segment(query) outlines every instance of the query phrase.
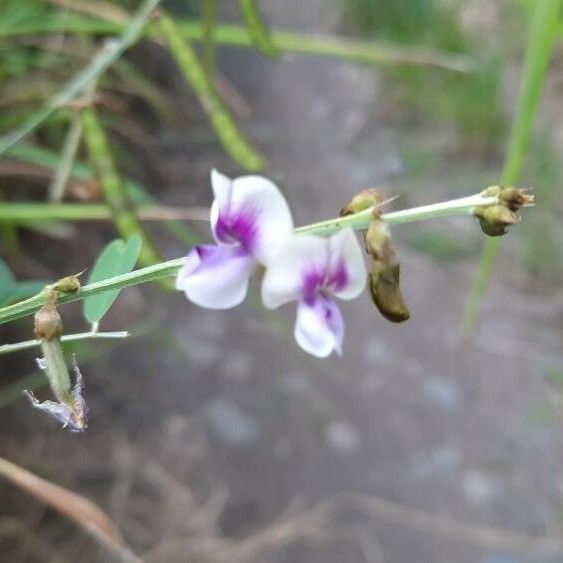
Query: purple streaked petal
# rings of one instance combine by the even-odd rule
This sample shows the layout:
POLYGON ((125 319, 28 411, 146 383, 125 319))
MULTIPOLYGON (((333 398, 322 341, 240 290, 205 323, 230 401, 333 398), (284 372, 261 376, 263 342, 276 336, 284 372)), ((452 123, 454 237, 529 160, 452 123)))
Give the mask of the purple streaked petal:
POLYGON ((262 299, 265 306, 272 309, 294 300, 305 300, 309 302, 314 299, 319 289, 319 283, 324 279, 328 257, 327 255, 328 245, 325 239, 309 235, 294 235, 279 251, 266 270, 262 285, 262 299))
POLYGON ((219 244, 226 245, 239 244, 249 253, 253 255, 265 265, 284 241, 292 235, 293 223, 289 208, 284 197, 276 186, 268 179, 258 176, 243 176, 232 181, 215 171, 212 174, 212 181, 215 198, 211 210, 211 226, 214 237, 219 244))
POLYGON ((176 288, 184 292, 189 300, 203 307, 214 309, 226 309, 234 307, 243 301, 247 293, 249 279, 256 262, 241 246, 227 246, 201 245, 193 248, 187 256, 185 264, 178 274, 176 280, 176 288))
POLYGON ((342 352, 342 344, 344 336, 344 325, 340 311, 334 301, 321 295, 310 304, 303 301, 298 304, 294 335, 299 346, 312 355, 322 358, 327 357, 334 351, 340 356, 342 352))
POLYGON ((327 271, 326 286, 330 293, 341 299, 348 300, 356 298, 364 289, 367 278, 363 254, 354 232, 350 227, 336 233, 328 239, 329 247, 329 261, 327 271))

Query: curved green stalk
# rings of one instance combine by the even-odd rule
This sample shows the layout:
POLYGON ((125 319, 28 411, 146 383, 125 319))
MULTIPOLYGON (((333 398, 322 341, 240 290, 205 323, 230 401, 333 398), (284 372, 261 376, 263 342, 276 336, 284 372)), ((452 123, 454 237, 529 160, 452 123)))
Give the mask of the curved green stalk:
MULTIPOLYGON (((552 48, 557 34, 560 8, 561 4, 560 0, 537 0, 529 34, 515 119, 511 130, 506 158, 499 185, 512 185, 516 183, 521 170, 525 154, 528 147, 541 89, 546 73, 552 48)), ((466 334, 472 333, 480 302, 486 288, 498 250, 499 238, 486 238, 478 269, 472 285, 462 320, 462 331, 466 334)))
POLYGON ((272 39, 271 33, 267 27, 257 6, 255 0, 239 0, 239 10, 249 36, 255 48, 264 55, 271 57, 279 57, 280 51, 272 39))
POLYGON ((116 169, 104 130, 93 108, 85 108, 82 112, 81 117, 84 139, 88 148, 90 159, 98 175, 105 199, 111 211, 115 227, 119 234, 125 239, 135 234, 139 234, 143 244, 139 258, 139 262, 144 265, 150 265, 161 261, 160 257, 140 225, 135 212, 125 192, 122 181, 116 169))
POLYGON ((209 80, 213 79, 215 64, 215 30, 217 22, 217 0, 203 0, 202 12, 203 28, 203 66, 209 80))
MULTIPOLYGON (((332 36, 289 32, 278 30, 271 30, 272 39, 282 52, 297 54, 310 54, 336 58, 362 64, 392 64, 425 65, 442 68, 456 72, 466 73, 473 72, 478 64, 473 57, 445 52, 424 47, 405 47, 382 42, 356 40, 332 36)), ((123 24, 64 14, 64 17, 40 23, 21 24, 0 30, 0 39, 21 36, 64 32, 103 35, 113 35, 123 30, 123 24)), ((214 37, 217 44, 250 48, 254 46, 244 27, 235 25, 221 24, 216 26, 214 37)), ((177 23, 180 32, 185 40, 197 42, 203 41, 204 31, 201 23, 183 20, 177 23)), ((143 32, 151 37, 157 35, 149 27, 143 32)))
POLYGON ((197 96, 214 130, 225 149, 236 162, 244 169, 250 171, 257 171, 262 169, 264 165, 263 159, 244 138, 217 93, 212 82, 201 65, 195 52, 179 31, 177 24, 168 15, 161 15, 158 21, 161 34, 168 44, 170 51, 186 80, 197 96))

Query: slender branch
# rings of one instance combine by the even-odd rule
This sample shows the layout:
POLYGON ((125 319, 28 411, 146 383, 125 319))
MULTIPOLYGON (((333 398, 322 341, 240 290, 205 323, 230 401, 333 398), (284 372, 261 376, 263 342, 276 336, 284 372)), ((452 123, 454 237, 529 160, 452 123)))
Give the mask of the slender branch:
MULTIPOLYGON (((12 223, 50 221, 89 221, 110 220, 112 216, 110 208, 105 204, 55 203, 1 203, 0 208, 0 221, 12 223)), ((147 221, 179 220, 196 221, 209 221, 209 209, 202 207, 187 208, 153 205, 141 205, 135 208, 140 220, 147 221)))
MULTIPOLYGON (((480 195, 475 195, 459 199, 382 214, 381 218, 389 224, 399 224, 455 215, 471 215, 475 206, 486 206, 496 204, 498 200, 494 197, 484 197, 480 195)), ((355 230, 366 230, 372 218, 372 210, 368 209, 356 214, 312 224, 296 229, 296 233, 302 233, 322 235, 327 235, 346 227, 351 227, 355 230)))
MULTIPOLYGON (((474 57, 423 47, 408 47, 388 44, 381 42, 356 40, 342 37, 271 30, 271 39, 282 52, 300 54, 308 54, 336 58, 362 64, 390 64, 427 65, 462 73, 473 73, 477 67, 477 61, 474 57)), ((7 26, 0 30, 0 39, 5 38, 63 32, 108 35, 116 34, 123 30, 124 23, 65 14, 64 17, 50 19, 39 23, 27 22, 12 26, 7 26)), ((217 44, 250 48, 254 46, 245 28, 237 25, 218 24, 215 29, 214 39, 217 44)), ((198 22, 180 20, 178 24, 185 40, 200 42, 204 40, 204 26, 198 22)), ((154 31, 147 27, 143 33, 154 38, 154 31)), ((69 8, 75 8, 79 3, 71 2, 69 8)))
MULTIPOLYGON (((107 291, 158 280, 176 275, 185 262, 185 258, 177 258, 128 273, 110 278, 84 286, 74 293, 60 294, 58 300, 60 304, 78 300, 107 291)), ((385 214, 380 217, 390 224, 397 224, 422 220, 431 218, 470 214, 475 206, 483 206, 494 205, 498 200, 494 197, 484 197, 480 195, 475 195, 459 199, 385 214)), ((296 233, 304 233, 328 235, 345 227, 350 227, 356 230, 363 230, 367 228, 371 219, 372 209, 352 215, 312 224, 296 229, 296 233)), ((28 299, 0 309, 0 324, 28 316, 38 310, 46 301, 46 296, 44 290, 38 294, 28 299)))
MULTIPOLYGON (((86 340, 125 339, 129 337, 130 333, 126 331, 108 332, 88 331, 90 332, 77 333, 68 335, 64 335, 60 338, 62 342, 73 342, 86 340)), ((29 340, 0 346, 0 356, 20 351, 34 348, 40 346, 40 341, 36 339, 29 340)))

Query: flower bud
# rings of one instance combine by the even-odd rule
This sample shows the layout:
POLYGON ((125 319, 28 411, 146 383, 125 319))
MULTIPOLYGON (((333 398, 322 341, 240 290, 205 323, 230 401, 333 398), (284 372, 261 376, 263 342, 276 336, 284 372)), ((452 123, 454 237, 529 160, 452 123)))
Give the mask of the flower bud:
POLYGON ((52 288, 63 293, 72 293, 78 290, 81 286, 78 274, 65 277, 59 280, 53 284, 52 288))
POLYGON ((409 311, 404 301, 400 288, 400 264, 395 260, 390 263, 386 263, 378 260, 373 260, 371 264, 368 279, 368 283, 371 296, 374 303, 381 314, 390 321, 398 323, 403 322, 409 319, 410 315, 409 311))
POLYGON ((355 195, 350 202, 341 209, 340 216, 355 214, 375 206, 383 202, 384 198, 382 194, 377 190, 373 188, 367 188, 355 195))

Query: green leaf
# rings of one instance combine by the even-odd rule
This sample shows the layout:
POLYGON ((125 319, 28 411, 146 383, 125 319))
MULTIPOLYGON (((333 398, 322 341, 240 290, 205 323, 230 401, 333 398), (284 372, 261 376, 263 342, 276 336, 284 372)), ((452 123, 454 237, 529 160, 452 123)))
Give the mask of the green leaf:
POLYGON ((0 294, 4 292, 5 288, 13 284, 14 283, 14 279, 10 269, 6 263, 0 257, 0 294))
MULTIPOLYGON (((130 272, 134 267, 141 251, 142 241, 140 236, 134 235, 125 242, 119 239, 115 240, 107 245, 98 258, 89 276, 88 283, 93 283, 130 272)), ((109 291, 89 297, 84 300, 84 315, 89 322, 94 323, 99 322, 111 307, 118 295, 120 291, 119 289, 109 291)))
POLYGON ((4 306, 29 297, 41 291, 46 285, 47 281, 16 281, 8 265, 0 258, 0 306, 4 306))

